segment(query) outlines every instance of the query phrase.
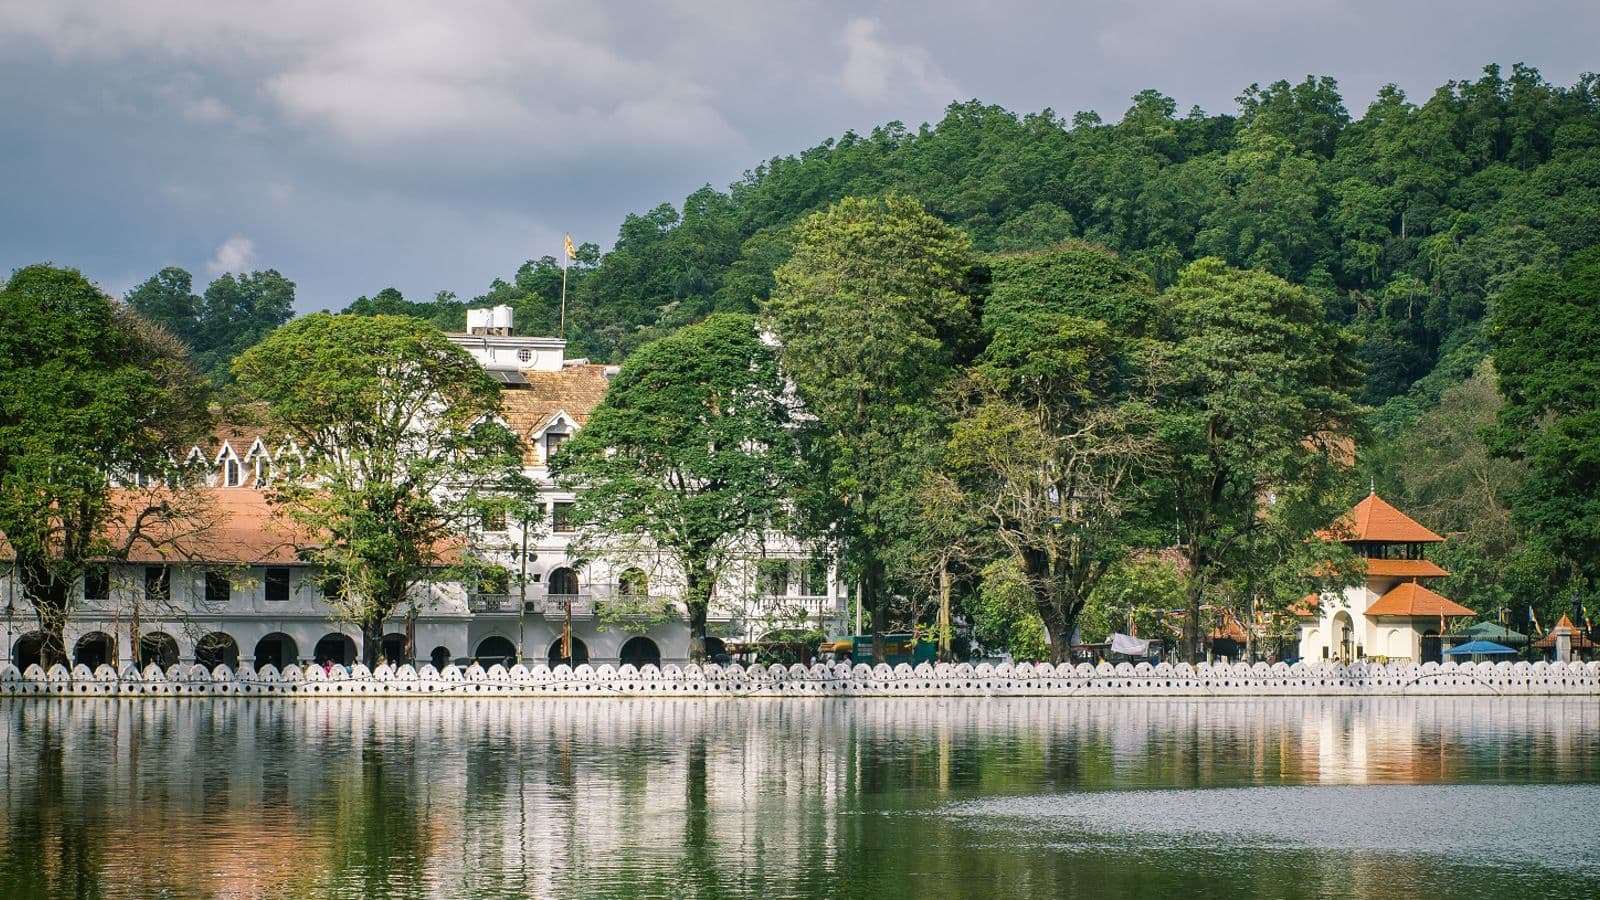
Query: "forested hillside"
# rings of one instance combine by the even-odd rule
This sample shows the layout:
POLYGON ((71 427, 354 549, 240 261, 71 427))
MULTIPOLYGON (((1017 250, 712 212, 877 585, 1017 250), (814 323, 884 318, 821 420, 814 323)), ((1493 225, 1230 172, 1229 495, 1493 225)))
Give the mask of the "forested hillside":
MULTIPOLYGON (((1503 414, 1492 327, 1518 327, 1560 284, 1575 316, 1592 315, 1583 250, 1600 244, 1600 76, 1586 75, 1570 86, 1547 83, 1535 68, 1518 64, 1507 73, 1491 65, 1476 80, 1450 81, 1422 99, 1388 86, 1356 117, 1330 77, 1249 86, 1232 113, 1183 112, 1158 90, 1142 91, 1111 125, 1094 111, 1065 118, 1050 110, 1023 115, 975 101, 952 104, 940 122, 913 129, 896 122, 766 161, 723 190, 704 186, 683 201, 625 217, 609 253, 584 242, 568 275, 568 354, 618 362, 636 348, 718 311, 749 312, 762 308, 775 287, 774 272, 793 256, 798 222, 846 197, 906 196, 968 236, 980 257, 977 280, 1004 275, 1003 253, 1052 247, 1070 239, 1104 245, 1166 292, 1191 261, 1210 256, 1299 284, 1353 340, 1365 370, 1362 478, 1451 537, 1441 561, 1456 573, 1441 590, 1483 614, 1536 602, 1549 611, 1589 577, 1564 546, 1597 538, 1584 510, 1549 502, 1572 486, 1560 478, 1560 459, 1595 451, 1585 443, 1538 445, 1532 425, 1564 407, 1520 399, 1503 414), (1509 415, 1523 431, 1486 445, 1484 431, 1509 415), (1502 296, 1514 296, 1518 313, 1502 312, 1502 296)), ((132 304, 190 341, 201 364, 215 372, 287 315, 281 298, 294 287, 274 272, 218 281, 201 298, 190 294, 187 273, 167 269, 128 296, 132 304)), ((391 288, 353 301, 347 312, 408 314, 460 330, 469 306, 510 303, 523 333, 556 333, 562 280, 560 262, 551 256, 528 261, 469 302, 446 293, 427 301, 410 301, 391 288)), ((1536 370, 1537 341, 1518 356, 1520 385, 1561 376, 1536 370)), ((1112 572, 1112 583, 1142 583, 1136 574, 1112 572)))

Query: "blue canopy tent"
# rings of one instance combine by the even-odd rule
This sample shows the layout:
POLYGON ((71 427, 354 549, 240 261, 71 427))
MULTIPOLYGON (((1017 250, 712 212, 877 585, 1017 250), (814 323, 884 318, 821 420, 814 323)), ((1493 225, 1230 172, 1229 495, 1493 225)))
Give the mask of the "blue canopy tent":
POLYGON ((1518 652, 1514 649, 1488 640, 1474 640, 1445 651, 1445 655, 1456 656, 1465 656, 1514 655, 1518 652))

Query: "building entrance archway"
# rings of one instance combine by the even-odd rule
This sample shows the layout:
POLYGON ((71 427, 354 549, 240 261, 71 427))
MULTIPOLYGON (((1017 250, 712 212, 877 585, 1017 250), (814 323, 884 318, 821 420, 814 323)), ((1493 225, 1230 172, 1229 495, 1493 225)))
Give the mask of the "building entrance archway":
POLYGON ((179 658, 179 648, 176 638, 163 632, 150 632, 140 636, 139 649, 139 665, 141 669, 153 664, 164 669, 176 664, 179 658))
POLYGON ((116 658, 116 641, 109 635, 103 632, 96 631, 86 634, 78 640, 74 652, 74 662, 79 665, 83 665, 94 671, 98 666, 113 664, 116 658))
POLYGON ((639 636, 630 639, 621 647, 619 664, 630 664, 640 669, 645 665, 653 665, 659 667, 661 662, 661 653, 658 645, 650 638, 639 636))
POLYGON ((298 660, 298 648, 293 638, 286 634, 277 631, 260 639, 255 646, 255 666, 258 671, 270 664, 281 670, 285 666, 298 660))
POLYGON ((238 670, 240 655, 237 641, 229 634, 221 632, 213 632, 205 635, 196 644, 195 663, 209 670, 215 669, 219 665, 226 665, 232 670, 238 670))
MULTIPOLYGON (((589 662, 589 653, 583 641, 575 637, 571 639, 572 651, 572 659, 570 663, 572 668, 589 662)), ((551 644, 548 653, 548 663, 551 668, 567 662, 562 656, 562 641, 558 639, 551 644)))

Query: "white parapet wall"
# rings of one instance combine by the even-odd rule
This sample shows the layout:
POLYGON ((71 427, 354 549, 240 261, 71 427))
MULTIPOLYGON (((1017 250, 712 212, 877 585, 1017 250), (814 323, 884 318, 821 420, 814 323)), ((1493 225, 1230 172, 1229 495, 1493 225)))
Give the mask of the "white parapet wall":
POLYGON ((949 664, 908 666, 828 664, 760 667, 722 666, 581 666, 447 667, 331 667, 240 668, 188 666, 122 670, 31 666, 24 673, 9 664, 0 666, 0 697, 224 697, 257 696, 290 697, 356 696, 688 697, 1081 696, 1195 696, 1600 695, 1600 663, 1448 663, 1441 664, 1219 665, 1148 665, 949 664))

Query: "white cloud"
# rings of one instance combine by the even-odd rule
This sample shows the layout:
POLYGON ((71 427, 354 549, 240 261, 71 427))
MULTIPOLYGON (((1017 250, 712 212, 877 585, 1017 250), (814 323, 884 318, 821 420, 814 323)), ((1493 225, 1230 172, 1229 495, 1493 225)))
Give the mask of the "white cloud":
POLYGON ((248 271, 254 262, 255 254, 254 243, 248 238, 236 235, 223 242, 217 249, 214 256, 207 264, 207 269, 210 274, 235 273, 248 271))
POLYGON ((880 37, 881 23, 876 19, 857 17, 849 20, 844 29, 842 40, 848 55, 837 79, 844 92, 859 101, 877 103, 887 102, 907 93, 942 101, 957 99, 960 92, 953 81, 940 72, 927 50, 913 45, 890 43, 880 37))

